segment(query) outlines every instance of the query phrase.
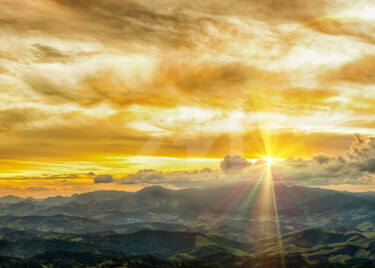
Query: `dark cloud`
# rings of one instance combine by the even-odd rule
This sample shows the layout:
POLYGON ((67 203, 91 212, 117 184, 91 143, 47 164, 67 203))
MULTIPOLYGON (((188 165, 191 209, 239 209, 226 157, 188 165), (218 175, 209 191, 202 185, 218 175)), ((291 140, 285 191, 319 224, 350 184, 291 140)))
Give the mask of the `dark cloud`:
POLYGON ((297 164, 295 159, 287 159, 284 163, 285 167, 289 167, 288 174, 297 182, 313 185, 342 184, 375 184, 375 137, 371 137, 367 139, 356 133, 353 138, 355 139, 347 153, 348 158, 346 159, 342 156, 334 157, 330 157, 322 154, 316 155, 310 160, 299 160, 297 164), (303 165, 298 164, 303 162, 303 165))
POLYGON ((354 134, 355 141, 351 144, 350 149, 347 153, 350 159, 358 160, 363 158, 367 158, 369 156, 369 152, 373 149, 375 149, 373 146, 375 144, 374 139, 372 136, 371 139, 370 137, 368 147, 366 144, 363 138, 358 134, 354 134))
POLYGON ((6 1, 0 7, 5 13, 0 21, 5 29, 25 33, 35 32, 67 39, 85 40, 94 39, 110 46, 124 47, 135 43, 139 44, 159 46, 171 46, 177 48, 198 46, 202 44, 214 44, 219 35, 212 36, 210 29, 216 28, 218 32, 224 31, 229 28, 228 23, 219 20, 215 20, 212 16, 204 14, 198 15, 197 13, 193 15, 177 5, 171 6, 166 6, 161 3, 149 4, 126 0, 91 1, 77 0, 56 0, 50 5, 31 5, 25 1, 18 3, 6 1), (15 15, 16 11, 26 14, 22 19, 15 15))
POLYGON ((375 31, 375 27, 372 19, 370 22, 361 20, 338 19, 328 17, 324 17, 308 22, 304 26, 316 31, 327 34, 332 35, 339 35, 346 36, 358 39, 359 41, 371 44, 375 44, 375 37, 371 34, 375 31))
POLYGON ((375 156, 372 156, 368 158, 364 161, 360 161, 362 162, 357 163, 359 170, 364 172, 366 171, 371 173, 375 173, 375 156))
POLYGON ((3 131, 10 131, 13 129, 21 126, 24 127, 34 122, 47 118, 47 115, 43 112, 35 108, 11 108, 13 109, 0 110, 0 132, 3 131))
POLYGON ((312 159, 314 161, 318 162, 320 164, 325 164, 329 162, 330 158, 324 155, 325 154, 320 154, 318 155, 314 155, 312 159))
POLYGON ((225 173, 235 173, 244 169, 248 168, 253 164, 244 158, 238 155, 233 156, 229 155, 228 155, 223 158, 225 159, 220 162, 220 166, 221 170, 225 173))
MULTIPOLYGON (((366 154, 360 154, 355 158, 345 158, 342 156, 332 157, 321 154, 315 155, 310 159, 306 159, 289 157, 283 161, 274 161, 272 165, 273 172, 282 174, 282 179, 285 183, 298 184, 309 186, 314 186, 346 184, 360 185, 371 184, 375 184, 375 137, 365 138, 356 134, 355 139, 348 153, 357 153, 358 150, 366 152, 366 154)), ((254 165, 244 158, 238 155, 233 156, 227 155, 220 163, 221 170, 212 170, 207 168, 202 170, 165 172, 149 169, 140 170, 134 174, 129 174, 115 182, 122 184, 157 185, 172 185, 178 187, 200 187, 209 185, 212 183, 216 184, 233 182, 251 178, 257 180, 259 179, 259 168, 268 162, 259 159, 254 165)))
POLYGON ((132 174, 128 175, 127 176, 120 179, 120 184, 140 184, 144 183, 153 184, 165 183, 166 181, 166 177, 164 173, 162 172, 150 169, 146 169, 144 170, 139 170, 136 174, 132 174))
POLYGON ((208 60, 198 62, 182 60, 178 61, 170 59, 164 61, 158 66, 150 79, 140 81, 135 85, 129 83, 122 78, 120 73, 110 69, 99 69, 85 75, 72 85, 52 77, 47 73, 29 72, 24 75, 23 80, 33 91, 45 98, 45 102, 56 103, 63 103, 70 102, 85 106, 92 106, 101 103, 106 103, 116 108, 123 108, 134 104, 164 107, 174 107, 180 104, 183 99, 195 97, 199 99, 201 105, 212 105, 224 107, 236 105, 240 102, 251 108, 259 109, 269 106, 254 105, 271 96, 278 103, 278 97, 284 98, 289 95, 288 99, 293 98, 293 103, 300 103, 300 98, 302 94, 307 100, 311 98, 329 98, 336 94, 322 90, 311 91, 308 99, 301 89, 299 96, 294 89, 285 92, 278 90, 260 92, 260 96, 256 94, 256 89, 265 85, 289 84, 285 74, 268 72, 242 62, 224 63, 208 60), (234 90, 237 94, 232 94, 234 90))
POLYGON ((80 96, 72 89, 67 85, 63 86, 62 82, 57 82, 53 80, 49 77, 47 73, 42 75, 33 73, 24 75, 24 79, 25 83, 35 92, 41 95, 49 98, 56 101, 65 101, 63 102, 70 101, 75 102, 79 100, 80 96))
POLYGON ((366 142, 360 135, 356 134, 355 137, 355 141, 352 145, 349 152, 347 154, 352 161, 350 163, 352 168, 356 168, 362 172, 367 172, 375 174, 375 137, 369 137, 366 142))
POLYGON ((1 65, 0 66, 0 74, 3 74, 8 72, 8 69, 1 65))
POLYGON ((338 69, 331 70, 324 75, 324 79, 335 82, 348 82, 361 84, 366 85, 371 85, 375 84, 375 55, 366 55, 354 61, 345 64, 338 69))
POLYGON ((173 185, 179 187, 190 187, 199 186, 199 187, 213 183, 218 183, 223 179, 223 175, 220 171, 207 168, 200 170, 186 171, 163 172, 150 169, 140 170, 137 173, 128 175, 120 179, 119 182, 121 184, 130 184, 153 185, 173 185))
MULTIPOLYGON (((4 30, 26 34, 40 34, 53 36, 66 39, 89 40, 95 39, 106 45, 121 47, 126 47, 136 43, 151 46, 162 47, 166 46, 178 49, 193 48, 198 50, 204 47, 210 47, 214 50, 226 45, 228 36, 234 40, 241 36, 247 39, 253 37, 256 33, 243 33, 242 28, 233 24, 229 18, 249 18, 276 25, 281 23, 309 21, 326 14, 333 6, 330 1, 320 0, 307 2, 302 0, 279 1, 271 0, 254 1, 238 0, 233 2, 221 1, 175 1, 171 2, 159 1, 130 1, 110 0, 104 1, 94 0, 90 1, 78 0, 53 0, 48 6, 41 3, 31 3, 27 1, 8 1, 1 2, 0 9, 3 15, 0 22, 4 30), (19 13, 25 14, 20 19, 19 13)), ((57 56, 56 51, 46 51, 57 56)))
POLYGON ((268 0, 254 1, 244 0, 230 1, 232 2, 215 0, 213 1, 190 1, 187 5, 190 7, 194 6, 198 9, 209 13, 221 15, 227 15, 229 14, 241 17, 248 17, 273 23, 288 22, 302 22, 326 15, 329 9, 334 10, 336 6, 332 5, 332 1, 322 0, 311 1, 307 2, 303 0, 286 0, 282 1, 268 0))
POLYGON ((68 54, 64 53, 57 49, 52 47, 36 43, 32 45, 32 49, 34 50, 34 57, 36 57, 38 62, 50 63, 53 62, 60 61, 64 62, 71 61, 72 57, 68 54))
POLYGON ((31 187, 26 187, 25 190, 30 191, 40 192, 43 191, 47 191, 51 190, 45 187, 39 186, 29 186, 31 187))
POLYGON ((283 84, 287 87, 289 83, 286 74, 266 71, 241 61, 231 62, 222 62, 214 60, 197 61, 195 60, 171 60, 164 60, 159 66, 149 87, 156 88, 160 90, 171 89, 183 94, 192 97, 199 97, 202 102, 206 102, 219 97, 224 101, 220 105, 237 101, 237 104, 242 99, 244 103, 251 100, 258 100, 252 91, 267 84, 268 88, 278 85, 283 84), (233 95, 233 90, 237 93, 233 95))
POLYGON ((182 61, 178 62, 174 61, 165 61, 159 68, 157 73, 154 79, 154 83, 163 87, 167 86, 176 88, 189 93, 198 91, 201 93, 211 95, 222 94, 224 89, 228 91, 228 88, 238 88, 244 85, 245 82, 266 79, 267 77, 271 77, 271 74, 239 62, 231 63, 225 63, 221 64, 215 61, 208 61, 199 63, 195 62, 182 61))
POLYGON ((58 62, 63 63, 67 63, 75 61, 83 57, 88 56, 92 56, 98 53, 96 52, 71 52, 73 51, 64 52, 58 49, 51 46, 36 43, 32 45, 31 44, 31 49, 30 49, 33 54, 33 60, 39 63, 54 63, 58 62))
POLYGON ((294 168, 305 168, 309 166, 310 162, 309 160, 304 160, 306 159, 300 158, 289 157, 283 161, 294 168))
POLYGON ((81 174, 57 174, 53 175, 47 174, 42 174, 44 175, 30 177, 24 176, 20 176, 12 178, 2 178, 0 179, 5 179, 24 180, 64 180, 62 181, 67 180, 82 179, 86 177, 85 175, 81 174))
POLYGON ((94 178, 94 182, 95 184, 102 183, 110 183, 114 181, 114 179, 112 175, 99 175, 94 178))

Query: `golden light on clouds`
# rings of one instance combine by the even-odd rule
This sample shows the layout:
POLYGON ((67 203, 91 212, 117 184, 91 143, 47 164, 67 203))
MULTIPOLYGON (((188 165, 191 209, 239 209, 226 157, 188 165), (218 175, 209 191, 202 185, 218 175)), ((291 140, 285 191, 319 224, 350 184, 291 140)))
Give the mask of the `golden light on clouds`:
MULTIPOLYGON (((53 195, 49 191, 65 193, 81 192, 100 188, 87 173, 111 174, 118 178, 145 169, 165 171, 204 169, 217 169, 221 160, 227 155, 240 155, 250 160, 264 159, 309 158, 321 152, 331 156, 345 154, 353 140, 352 135, 357 132, 366 137, 375 135, 374 105, 375 101, 375 51, 374 22, 375 6, 367 1, 301 1, 237 1, 233 3, 222 1, 117 1, 52 0, 16 1, 5 0, 0 3, 1 40, 0 45, 0 142, 1 193, 21 192, 26 195, 53 195), (45 177, 73 174, 78 178, 63 178, 55 184, 45 177), (62 180, 75 184, 64 186, 62 180), (46 189, 30 188, 36 184, 46 189)), ((142 187, 116 184, 106 186, 108 188, 142 187)))

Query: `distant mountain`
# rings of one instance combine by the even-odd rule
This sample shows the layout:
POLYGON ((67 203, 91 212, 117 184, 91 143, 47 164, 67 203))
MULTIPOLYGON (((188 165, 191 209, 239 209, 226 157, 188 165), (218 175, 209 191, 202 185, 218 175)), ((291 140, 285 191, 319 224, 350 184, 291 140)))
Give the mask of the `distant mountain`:
POLYGON ((117 229, 113 229, 118 233, 127 234, 136 232, 142 230, 150 230, 169 231, 176 232, 181 231, 185 231, 189 230, 189 227, 181 224, 173 223, 152 222, 142 222, 140 223, 136 223, 124 225, 120 225, 115 228, 117 229))
POLYGON ((60 206, 47 206, 41 207, 37 209, 34 209, 32 215, 51 216, 60 214, 72 216, 89 216, 89 212, 90 210, 87 205, 82 204, 74 201, 68 201, 70 202, 64 204, 60 206))
POLYGON ((362 210, 375 210, 375 202, 371 201, 365 199, 348 193, 335 192, 331 194, 310 200, 302 205, 310 211, 344 211, 357 210, 355 211, 362 210))
MULTIPOLYGON (((262 202, 256 201, 262 193, 257 194, 251 194, 256 189, 254 184, 196 189, 171 190, 159 186, 147 187, 135 193, 116 191, 99 191, 66 197, 60 196, 43 200, 23 200, 17 203, 6 203, 0 204, 0 215, 29 216, 45 216, 64 215, 72 217, 78 217, 97 222, 104 226, 114 226, 148 222, 159 222, 181 224, 189 227, 191 231, 202 231, 211 235, 226 233, 229 238, 242 241, 268 238, 274 236, 279 232, 283 235, 289 233, 311 228, 319 228, 330 230, 343 226, 355 228, 360 225, 367 230, 372 230, 375 226, 371 226, 375 221, 375 202, 358 194, 315 188, 275 184, 274 188, 277 208, 278 228, 268 229, 264 227, 268 225, 276 226, 275 212, 273 208, 265 210, 262 202)), ((86 230, 99 230, 90 228, 86 230)))
POLYGON ((0 197, 0 203, 16 203, 26 200, 34 200, 34 199, 30 197, 28 198, 23 198, 12 195, 7 195, 9 196, 0 197))
POLYGON ((223 267, 333 267, 367 267, 375 262, 375 202, 372 193, 353 193, 313 188, 275 184, 271 195, 267 195, 252 183, 200 189, 171 190, 159 186, 147 187, 137 192, 99 191, 66 197, 58 196, 42 200, 18 198, 13 196, 4 197, 0 205, 0 255, 8 256, 0 260, 0 267, 12 267, 17 264, 21 267, 42 267, 76 267, 88 265, 100 267, 120 266, 131 267, 223 267))
POLYGON ((52 206, 57 206, 62 205, 71 201, 71 197, 63 196, 58 196, 54 197, 49 197, 41 200, 37 200, 35 203, 39 205, 52 206))
POLYGON ((101 201, 116 200, 120 199, 125 198, 133 194, 132 192, 119 191, 111 190, 104 190, 100 191, 96 191, 87 193, 79 194, 75 194, 70 197, 70 200, 74 201, 78 203, 86 204, 91 202, 94 201, 101 201))
POLYGON ((348 193, 356 196, 357 196, 369 201, 375 202, 375 192, 362 192, 364 193, 358 192, 360 193, 348 193))
POLYGON ((29 215, 34 212, 37 208, 30 200, 24 200, 22 201, 17 203, 13 203, 7 206, 2 208, 0 211, 0 215, 7 215, 22 216, 29 215))
POLYGON ((2 219, 0 217, 0 228, 10 228, 18 230, 32 230, 42 232, 81 232, 96 231, 104 229, 109 226, 100 222, 79 217, 74 217, 63 215, 56 215, 54 216, 34 216, 14 217, 2 219))

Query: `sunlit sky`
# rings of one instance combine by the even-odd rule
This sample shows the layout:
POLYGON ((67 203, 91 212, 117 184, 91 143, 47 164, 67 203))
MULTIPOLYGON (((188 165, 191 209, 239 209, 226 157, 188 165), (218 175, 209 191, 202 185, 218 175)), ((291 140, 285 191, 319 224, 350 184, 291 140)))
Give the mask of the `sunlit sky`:
MULTIPOLYGON (((89 0, 2 0, 0 6, 0 195, 40 196, 63 195, 104 189, 136 190, 156 180, 127 183, 116 183, 148 170, 170 176, 176 172, 188 173, 207 168, 220 171, 220 164, 226 155, 239 155, 251 162, 272 157, 280 163, 284 159, 306 159, 310 161, 319 156, 336 157, 349 155, 354 143, 371 151, 366 157, 374 166, 364 169, 358 164, 360 184, 347 179, 305 183, 312 186, 324 186, 341 190, 375 190, 375 164, 372 143, 367 143, 375 132, 375 3, 367 0, 315 0, 211 1, 89 0), (97 175, 109 175, 115 178, 107 183, 92 183, 97 175), (360 133, 359 140, 352 136, 360 133)), ((180 188, 175 177, 167 186, 180 188)))

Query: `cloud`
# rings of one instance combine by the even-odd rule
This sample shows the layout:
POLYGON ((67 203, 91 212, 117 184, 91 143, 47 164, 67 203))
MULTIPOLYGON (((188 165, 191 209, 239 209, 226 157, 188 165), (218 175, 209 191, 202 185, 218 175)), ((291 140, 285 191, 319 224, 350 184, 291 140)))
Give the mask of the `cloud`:
POLYGON ((374 21, 358 20, 346 18, 342 18, 326 17, 328 16, 316 19, 304 24, 305 27, 312 29, 312 30, 331 35, 339 35, 346 36, 358 39, 360 41, 371 44, 375 44, 375 37, 371 34, 375 29, 373 22, 374 21))
POLYGON ((94 184, 103 183, 110 183, 114 181, 114 179, 112 175, 99 175, 94 178, 94 184))
POLYGON ((220 1, 211 2, 211 1, 204 2, 200 1, 197 1, 193 4, 199 9, 205 11, 210 11, 215 14, 226 15, 231 14, 241 18, 246 17, 252 17, 258 20, 266 21, 270 23, 286 23, 301 22, 314 19, 314 18, 324 16, 332 6, 330 1, 324 0, 319 0, 307 2, 303 0, 293 0, 279 1, 269 0, 255 1, 239 0, 234 2, 220 1))
MULTIPOLYGON (((140 155, 144 144, 154 143, 161 145, 149 154, 165 157, 221 157, 229 152, 231 137, 246 137, 244 147, 251 148, 243 157, 248 159, 263 155, 261 145, 263 127, 274 128, 270 137, 282 155, 309 156, 316 152, 337 153, 346 143, 348 127, 371 133, 374 125, 362 125, 374 112, 372 57, 362 53, 372 53, 371 40, 366 38, 372 33, 371 21, 358 23, 343 21, 316 20, 330 14, 338 14, 345 9, 355 12, 357 7, 355 2, 319 0, 206 1, 92 0, 10 1, 0 1, 0 21, 3 39, 0 45, 0 130, 4 142, 0 146, 1 153, 13 159, 12 163, 0 163, 3 167, 14 171, 14 175, 29 171, 27 165, 16 161, 43 161, 47 159, 58 168, 65 162, 73 162, 82 159, 97 159, 91 163, 99 168, 108 155, 140 155), (318 74, 331 67, 323 82, 318 74), (361 91, 349 83, 358 83, 369 90, 361 91), (326 131, 331 132, 331 142, 324 136, 326 131)), ((313 161, 316 168, 337 173, 342 169, 339 161, 333 159, 321 165, 313 161)), ((144 180, 158 180, 165 173, 148 177, 143 173, 144 180)), ((289 165, 297 166, 305 164, 296 160, 289 165)), ((365 162, 358 169, 371 169, 365 162)), ((227 174, 239 169, 228 166, 227 174)), ((37 164, 31 168, 38 170, 37 164)))
MULTIPOLYGON (((86 175, 84 174, 76 174, 73 173, 69 174, 53 174, 55 175, 47 174, 43 174, 39 176, 19 176, 13 179, 21 180, 25 180, 42 181, 50 181, 55 180, 55 182, 64 180, 67 181, 78 179, 82 179, 86 178, 86 175)), ((11 179, 13 178, 4 178, 4 177, 0 179, 11 179)))
MULTIPOLYGON (((272 104, 279 103, 280 98, 291 100, 291 104, 301 103, 300 97, 307 92, 303 89, 280 90, 280 85, 289 86, 288 77, 283 73, 272 72, 261 69, 240 61, 228 62, 216 59, 208 60, 200 60, 196 58, 189 60, 180 60, 172 58, 166 58, 159 63, 147 62, 153 66, 153 71, 148 75, 144 75, 145 69, 143 65, 134 65, 131 74, 126 71, 104 66, 104 67, 89 68, 85 71, 77 70, 78 74, 73 72, 69 74, 75 77, 69 81, 59 75, 59 69, 52 75, 53 70, 38 69, 26 71, 23 75, 23 81, 34 92, 43 97, 45 101, 54 104, 73 103, 86 107, 105 103, 116 109, 122 109, 133 105, 152 106, 167 108, 178 106, 186 98, 197 98, 202 106, 227 107, 232 107, 240 102, 247 104, 248 108, 260 110, 266 108, 262 104, 272 96, 272 104), (258 88, 268 88, 268 90, 262 90, 258 88), (231 91, 237 91, 234 96, 231 91), (255 107, 255 103, 261 104, 255 107)), ((326 90, 309 90, 309 97, 305 100, 317 100, 331 97, 338 93, 326 90)), ((43 60, 48 61, 48 56, 43 60)), ((285 106, 289 108, 289 102, 285 106)))
POLYGON ((196 93, 198 92, 209 95, 222 95, 224 90, 228 90, 228 88, 239 88, 250 81, 253 82, 261 81, 276 76, 276 75, 266 71, 264 71, 240 62, 235 62, 229 63, 211 60, 199 62, 193 61, 170 61, 165 61, 158 67, 157 72, 154 76, 154 83, 162 88, 165 87, 173 87, 187 93, 196 93))
POLYGON ((318 155, 314 155, 312 159, 314 161, 318 162, 320 164, 328 163, 330 159, 330 158, 324 155, 325 154, 320 154, 318 155))
POLYGON ((0 131, 10 131, 16 128, 28 126, 32 125, 34 123, 47 118, 48 116, 42 111, 38 109, 34 108, 9 108, 11 109, 0 110, 0 131))
POLYGON ((33 54, 35 62, 40 63, 69 63, 77 60, 83 57, 90 56, 97 54, 97 52, 74 51, 62 51, 57 48, 47 45, 40 44, 38 43, 34 43, 33 45, 32 43, 30 50, 33 54))
POLYGON ((348 82, 360 84, 365 85, 371 85, 375 84, 375 55, 371 54, 369 55, 364 55, 358 59, 347 63, 337 69, 333 69, 324 74, 324 79, 334 82, 348 82))
POLYGON ((44 191, 48 191, 51 190, 45 187, 39 186, 29 186, 31 187, 26 187, 25 189, 26 191, 39 192, 44 191))
POLYGON ((228 155, 223 158, 225 159, 220 162, 220 167, 223 172, 227 174, 228 173, 235 173, 243 170, 244 169, 248 168, 253 164, 244 158, 238 155, 233 156, 229 155, 228 155))
POLYGON ((3 74, 8 72, 8 69, 1 65, 0 66, 0 74, 3 74))
MULTIPOLYGON (((332 156, 328 156, 321 153, 315 155, 310 159, 306 159, 289 157, 283 161, 274 161, 272 165, 273 174, 280 176, 283 183, 310 186, 317 186, 347 184, 358 185, 375 184, 375 137, 365 138, 357 134, 353 136, 355 140, 346 155, 354 154, 356 157, 332 156)), ((200 187, 238 182, 245 180, 259 180, 261 177, 259 170, 262 170, 267 161, 259 160, 254 164, 246 159, 238 155, 227 155, 220 163, 220 170, 214 170, 207 168, 201 170, 187 171, 178 171, 166 172, 149 169, 140 170, 136 173, 127 175, 118 180, 114 181, 111 175, 100 175, 103 176, 110 176, 107 182, 114 182, 119 184, 134 185, 159 185, 179 187, 200 187)))
POLYGON ((137 173, 128 175, 122 178, 117 182, 120 184, 132 184, 151 185, 155 184, 164 185, 171 185, 179 187, 201 187, 207 185, 211 183, 218 183, 225 179, 222 173, 218 170, 214 170, 207 168, 200 170, 186 171, 163 172, 150 169, 140 170, 137 173))
POLYGON ((36 43, 32 45, 32 49, 34 50, 34 55, 38 60, 38 62, 42 62, 49 63, 58 61, 62 61, 64 62, 72 60, 71 56, 62 52, 59 50, 55 48, 37 43, 36 43))
POLYGON ((1 21, 5 29, 12 32, 16 31, 26 34, 33 31, 47 35, 52 35, 64 39, 95 39, 109 46, 122 47, 137 44, 172 47, 176 48, 193 47, 198 46, 202 43, 209 43, 213 41, 210 29, 215 28, 219 31, 228 28, 228 23, 218 20, 208 14, 192 15, 177 4, 172 8, 162 3, 155 4, 144 2, 127 0, 123 1, 113 0, 104 1, 64 0, 54 0, 48 5, 39 4, 31 5, 26 1, 22 1, 18 4, 9 2, 0 6, 5 13, 4 19, 1 21), (24 12, 25 16, 21 19, 13 14, 18 10, 28 10, 24 12))
POLYGON ((301 159, 297 160, 292 158, 286 159, 282 164, 286 169, 286 171, 290 178, 296 182, 307 185, 320 185, 343 184, 375 184, 375 137, 370 137, 367 139, 356 133, 353 138, 355 139, 346 155, 347 157, 342 156, 334 157, 327 156, 323 154, 315 155, 309 160, 305 160, 301 159))

